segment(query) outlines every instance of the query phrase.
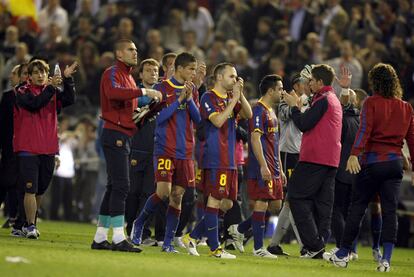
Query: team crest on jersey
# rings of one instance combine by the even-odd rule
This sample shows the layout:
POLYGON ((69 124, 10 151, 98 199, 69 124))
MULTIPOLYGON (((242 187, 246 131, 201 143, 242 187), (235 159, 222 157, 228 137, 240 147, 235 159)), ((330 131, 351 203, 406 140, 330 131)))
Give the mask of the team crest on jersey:
POLYGON ((186 110, 187 106, 187 104, 186 103, 182 103, 178 108, 178 110, 186 110))
POLYGON ((136 166, 137 164, 137 160, 136 159, 132 159, 131 162, 131 166, 136 166))
POLYGON ((219 193, 224 194, 225 192, 225 190, 226 186, 221 186, 220 184, 219 189, 219 193))

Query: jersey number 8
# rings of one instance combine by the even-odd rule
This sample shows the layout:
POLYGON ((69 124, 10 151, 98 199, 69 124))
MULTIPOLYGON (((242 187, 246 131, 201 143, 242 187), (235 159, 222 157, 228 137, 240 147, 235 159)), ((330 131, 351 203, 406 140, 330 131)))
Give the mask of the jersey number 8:
POLYGON ((227 179, 227 175, 226 174, 222 174, 221 173, 219 182, 220 186, 224 187, 225 186, 226 186, 227 179))

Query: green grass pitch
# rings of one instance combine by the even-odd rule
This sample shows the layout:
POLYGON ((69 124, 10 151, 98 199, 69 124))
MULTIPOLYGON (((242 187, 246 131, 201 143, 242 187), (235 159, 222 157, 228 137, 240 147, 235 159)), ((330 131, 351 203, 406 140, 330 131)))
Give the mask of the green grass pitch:
POLYGON ((234 252, 237 256, 237 260, 220 260, 209 257, 207 247, 199 247, 200 257, 194 257, 187 255, 185 249, 180 249, 180 254, 171 254, 161 253, 159 247, 143 247, 144 251, 140 254, 90 250, 90 244, 94 234, 95 227, 89 224, 82 224, 44 221, 38 224, 41 235, 40 240, 30 240, 10 237, 10 229, 0 229, 0 277, 17 276, 77 276, 159 276, 163 277, 172 276, 287 276, 378 276, 378 274, 386 274, 390 276, 414 276, 414 250, 400 249, 395 249, 392 262, 391 272, 387 273, 376 272, 376 264, 373 262, 370 249, 365 247, 359 247, 359 261, 350 263, 347 269, 336 268, 323 260, 302 260, 298 258, 298 245, 284 245, 284 249, 292 255, 291 257, 281 257, 277 260, 266 260, 252 256, 252 242, 246 248, 246 253, 242 254, 234 252), (6 256, 20 256, 25 258, 31 263, 14 263, 6 262, 6 256))

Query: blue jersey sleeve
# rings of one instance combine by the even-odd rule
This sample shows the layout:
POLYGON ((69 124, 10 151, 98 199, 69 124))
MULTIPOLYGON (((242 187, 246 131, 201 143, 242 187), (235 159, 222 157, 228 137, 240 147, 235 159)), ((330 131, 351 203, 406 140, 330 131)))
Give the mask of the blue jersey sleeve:
POLYGON ((252 123, 253 128, 253 132, 259 132, 262 134, 264 134, 265 130, 263 116, 263 110, 261 107, 257 106, 253 109, 253 116, 251 120, 253 121, 253 125, 252 123))
POLYGON ((206 93, 202 96, 201 101, 201 110, 203 118, 208 119, 210 119, 212 115, 219 113, 219 111, 217 107, 213 103, 211 100, 210 93, 206 93))

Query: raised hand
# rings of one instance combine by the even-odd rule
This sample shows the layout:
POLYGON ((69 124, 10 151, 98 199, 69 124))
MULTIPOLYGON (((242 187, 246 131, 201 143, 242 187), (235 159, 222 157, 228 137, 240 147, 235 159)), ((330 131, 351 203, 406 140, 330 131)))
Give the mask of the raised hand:
POLYGON ((63 74, 65 78, 67 78, 71 77, 74 72, 75 74, 78 64, 76 60, 75 62, 74 62, 69 66, 66 65, 65 69, 63 74))
POLYGON ((206 75, 206 64, 203 62, 201 62, 198 67, 196 73, 195 80, 194 78, 194 83, 198 89, 199 88, 200 88, 203 83, 204 80, 206 75))
POLYGON ((345 67, 346 66, 341 66, 340 70, 340 72, 341 70, 339 79, 335 76, 336 81, 337 81, 342 88, 349 88, 351 84, 352 77, 352 73, 350 72, 349 68, 345 67))

